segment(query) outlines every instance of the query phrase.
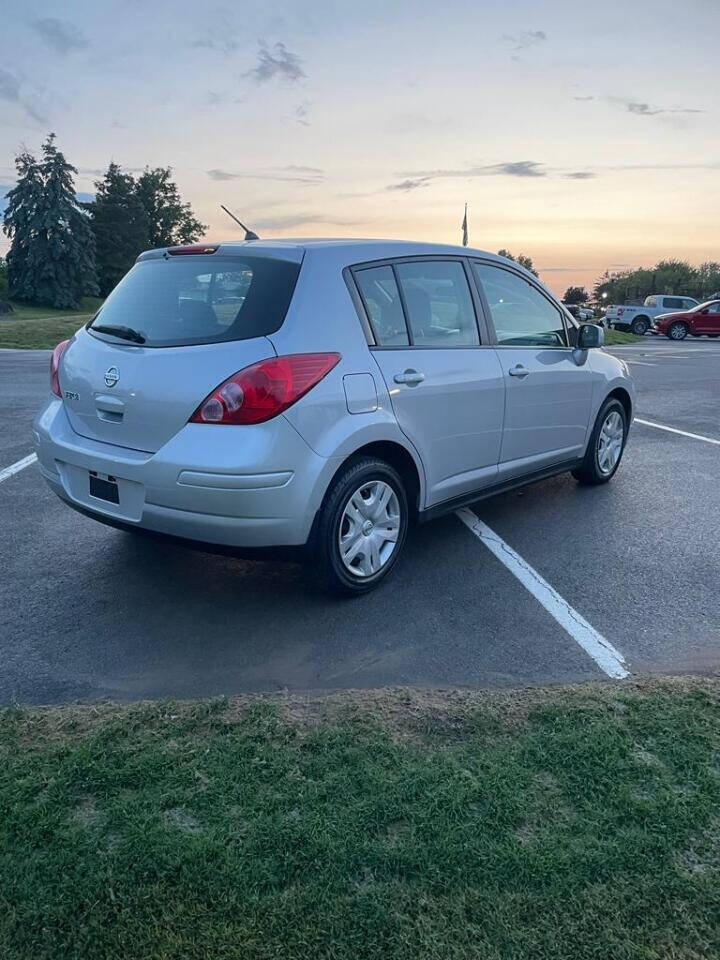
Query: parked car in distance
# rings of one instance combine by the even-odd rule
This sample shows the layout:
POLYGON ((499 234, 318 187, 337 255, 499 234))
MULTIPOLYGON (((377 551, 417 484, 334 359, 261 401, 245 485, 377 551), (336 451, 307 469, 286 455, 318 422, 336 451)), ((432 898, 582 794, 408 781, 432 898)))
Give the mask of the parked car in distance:
POLYGON ((41 474, 60 499, 89 517, 126 530, 166 536, 213 551, 296 558, 331 590, 354 596, 374 588, 397 563, 412 519, 427 520, 482 497, 568 470, 583 484, 605 484, 619 467, 632 418, 634 391, 626 364, 602 350, 603 330, 594 324, 578 325, 534 276, 502 257, 462 247, 386 241, 253 241, 236 244, 207 244, 149 251, 141 255, 92 320, 53 351, 50 374, 51 394, 33 424, 41 474))
POLYGON ((604 323, 612 329, 627 330, 637 335, 643 335, 650 330, 653 319, 659 315, 671 311, 686 311, 698 305, 698 301, 692 297, 665 295, 652 295, 645 298, 644 304, 640 306, 624 305, 610 305, 605 314, 604 323))
POLYGON ((711 337, 720 337, 720 299, 705 302, 689 310, 665 314, 656 317, 651 326, 651 332, 656 335, 663 334, 673 340, 682 340, 689 334, 696 337, 707 335, 711 337))
POLYGON ((574 318, 580 322, 592 322, 594 317, 593 310, 581 304, 569 304, 562 300, 562 305, 574 318))

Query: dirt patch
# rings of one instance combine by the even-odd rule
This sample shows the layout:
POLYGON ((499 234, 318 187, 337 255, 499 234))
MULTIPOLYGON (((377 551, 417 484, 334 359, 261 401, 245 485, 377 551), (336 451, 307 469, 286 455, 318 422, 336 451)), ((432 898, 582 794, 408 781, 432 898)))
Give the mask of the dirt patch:
POLYGON ((678 855, 677 860, 679 868, 687 873, 703 875, 710 873, 720 873, 720 817, 716 817, 710 823, 706 830, 702 831, 688 848, 678 855))
POLYGON ((102 817, 97 808, 96 802, 94 797, 88 795, 81 798, 73 811, 73 815, 76 822, 87 828, 93 828, 98 826, 102 821, 102 817))
POLYGON ((168 823, 185 833, 190 834, 197 834, 201 832, 202 828, 198 820, 180 808, 171 808, 165 812, 165 816, 168 823))

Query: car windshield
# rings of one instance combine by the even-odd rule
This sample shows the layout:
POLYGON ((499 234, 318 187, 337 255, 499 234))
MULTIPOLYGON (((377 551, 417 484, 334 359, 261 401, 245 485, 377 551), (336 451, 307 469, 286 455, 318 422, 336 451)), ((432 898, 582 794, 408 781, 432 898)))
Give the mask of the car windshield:
POLYGON ((290 303, 300 268, 299 263, 263 256, 223 257, 212 255, 154 258, 137 263, 112 292, 87 328, 100 338, 118 338, 128 343, 149 346, 174 346, 247 339, 274 333, 282 325, 290 303))

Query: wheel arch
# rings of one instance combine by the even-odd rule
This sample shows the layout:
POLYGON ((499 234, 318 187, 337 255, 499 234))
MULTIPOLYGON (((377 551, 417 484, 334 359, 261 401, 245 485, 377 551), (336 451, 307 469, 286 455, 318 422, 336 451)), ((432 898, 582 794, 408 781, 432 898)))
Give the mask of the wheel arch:
POLYGON ((348 463, 363 457, 373 456, 388 462, 398 473, 403 481, 408 498, 408 502, 413 512, 417 513, 420 508, 420 501, 422 490, 422 481, 419 468, 414 458, 406 447, 396 441, 383 439, 369 442, 356 449, 341 462, 330 481, 329 488, 337 475, 347 467, 348 463))
POLYGON ((632 399, 628 391, 622 387, 615 387, 607 396, 605 402, 609 399, 617 399, 622 405, 625 411, 628 427, 630 424, 633 416, 632 399))

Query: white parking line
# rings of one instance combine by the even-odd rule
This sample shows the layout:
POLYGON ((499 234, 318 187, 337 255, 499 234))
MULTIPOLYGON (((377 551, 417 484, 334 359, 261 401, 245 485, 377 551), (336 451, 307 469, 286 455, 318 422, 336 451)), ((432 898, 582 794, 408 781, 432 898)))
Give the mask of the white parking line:
POLYGON ((638 418, 634 418, 634 422, 643 425, 651 427, 705 442, 716 445, 720 445, 720 440, 689 432, 676 428, 664 425, 638 418))
POLYGON ((484 544, 523 585, 558 623, 589 655, 608 676, 617 679, 623 679, 629 675, 623 655, 600 634, 545 581, 536 570, 532 567, 468 508, 462 508, 456 511, 456 515, 484 544))
POLYGON ((37 459, 37 454, 31 454, 6 468, 0 471, 0 483, 34 463, 37 459))
POLYGON ((656 366, 657 364, 636 360, 627 359, 623 362, 634 365, 642 365, 652 367, 656 366))

